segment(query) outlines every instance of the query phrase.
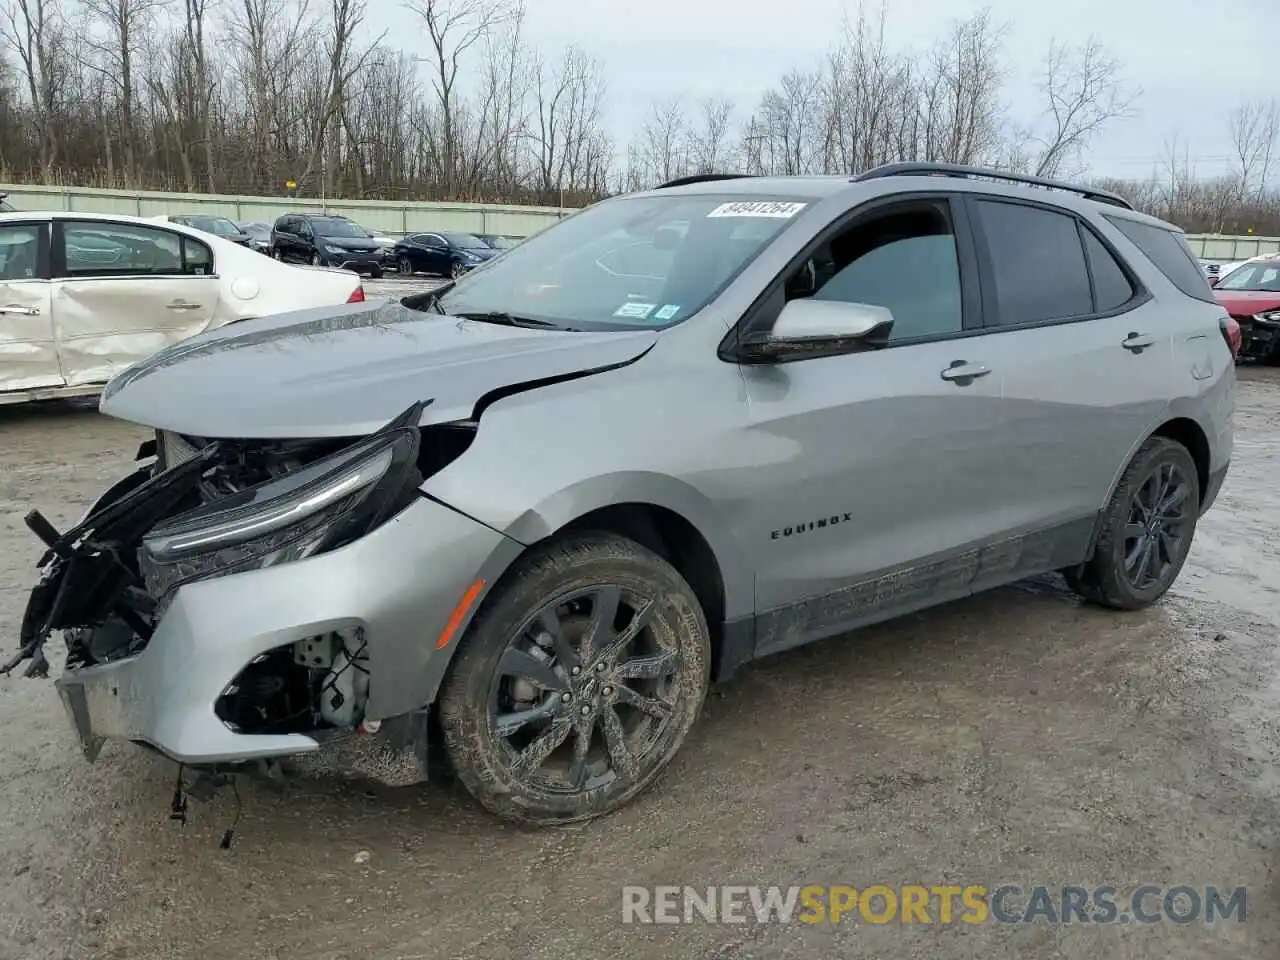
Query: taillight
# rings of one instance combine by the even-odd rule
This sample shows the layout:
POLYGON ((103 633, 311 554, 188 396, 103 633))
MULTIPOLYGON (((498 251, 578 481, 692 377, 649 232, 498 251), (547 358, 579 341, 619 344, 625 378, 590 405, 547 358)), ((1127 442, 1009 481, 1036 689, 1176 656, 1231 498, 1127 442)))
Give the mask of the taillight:
POLYGON ((1239 358, 1243 338, 1241 326, 1234 317, 1226 316, 1220 323, 1221 330, 1234 358, 1239 358))
POLYGON ((358 285, 350 296, 347 302, 352 303, 365 302, 365 294, 362 283, 358 285))

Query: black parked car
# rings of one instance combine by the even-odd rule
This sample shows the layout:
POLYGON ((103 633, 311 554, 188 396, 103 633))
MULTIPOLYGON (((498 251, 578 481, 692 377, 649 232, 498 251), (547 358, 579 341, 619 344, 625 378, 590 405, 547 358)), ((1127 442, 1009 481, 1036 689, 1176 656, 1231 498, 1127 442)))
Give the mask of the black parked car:
POLYGON ((487 234, 477 234, 476 236, 493 249, 500 251, 509 249, 515 245, 517 241, 505 235, 487 234))
POLYGON ((259 252, 270 255, 271 250, 271 244, 272 228, 271 224, 259 221, 236 221, 236 226, 250 238, 250 246, 259 252))
POLYGON ((172 222, 188 226, 201 231, 244 246, 251 246, 251 237, 242 230, 229 218, 206 215, 171 215, 167 218, 172 222))
POLYGON ((272 254, 276 260, 308 263, 318 266, 330 266, 348 269, 377 279, 382 276, 382 253, 379 245, 360 228, 345 218, 313 215, 293 214, 280 217, 273 227, 271 240, 272 254))
POLYGON ((406 274, 422 272, 444 276, 457 277, 497 255, 500 251, 494 249, 472 234, 451 232, 413 234, 397 242, 394 248, 399 272, 406 274))

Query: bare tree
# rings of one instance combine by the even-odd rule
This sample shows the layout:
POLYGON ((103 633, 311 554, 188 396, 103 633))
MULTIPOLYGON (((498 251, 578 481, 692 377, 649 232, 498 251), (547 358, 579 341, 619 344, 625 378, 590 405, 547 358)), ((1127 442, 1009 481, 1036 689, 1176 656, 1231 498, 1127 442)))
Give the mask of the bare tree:
MULTIPOLYGON (((1043 116, 1016 116, 1002 106, 1005 29, 985 11, 952 24, 920 52, 893 48, 887 40, 885 0, 860 0, 829 47, 776 81, 737 127, 732 103, 699 90, 653 102, 620 159, 606 131, 605 67, 586 50, 536 51, 525 36, 521 0, 410 0, 430 43, 428 57, 418 57, 370 31, 361 0, 0 0, 0 163, 11 181, 275 194, 291 179, 303 195, 494 200, 578 205, 615 191, 699 171, 737 168, 756 173, 848 173, 897 159, 950 160, 1060 175, 1079 161, 1099 128, 1127 112, 1134 96, 1115 61, 1096 41, 1074 48, 1054 43, 1045 62, 1043 116)), ((1195 230, 1280 232, 1280 192, 1272 187, 1280 111, 1271 100, 1245 100, 1229 119, 1235 166, 1230 177, 1202 179, 1184 140, 1176 136, 1152 163, 1152 176, 1114 185, 1143 209, 1195 230)))
POLYGON ((66 26, 60 0, 10 0, 4 11, 4 20, 0 30, 4 43, 19 59, 31 106, 31 121, 39 141, 39 164, 43 181, 50 184, 58 154, 57 113, 59 109, 68 65, 66 26))
POLYGON ((1040 89, 1046 100, 1047 133, 1037 139, 1040 149, 1034 168, 1036 175, 1049 177, 1060 175, 1065 164, 1079 155, 1098 131, 1108 122, 1128 115, 1141 90, 1126 83, 1118 60, 1095 38, 1074 49, 1054 40, 1045 58, 1040 89))
POLYGON ((724 97, 708 97, 699 101, 696 110, 696 125, 689 132, 690 167, 693 173, 703 174, 723 172, 733 159, 730 141, 733 106, 732 101, 724 97))
POLYGON ((432 83, 436 96, 440 129, 439 161, 444 190, 451 193, 458 183, 461 149, 458 118, 460 94, 458 84, 463 59, 471 49, 500 24, 510 20, 514 12, 509 0, 410 0, 405 6, 422 20, 431 47, 432 83))
POLYGON ((1231 113, 1228 119, 1230 135, 1238 164, 1239 191, 1241 201, 1248 197, 1258 198, 1264 194, 1270 177, 1272 162, 1280 135, 1280 105, 1274 97, 1269 99, 1243 100, 1231 113))
POLYGON ((135 121, 136 76, 135 63, 154 12, 165 5, 169 0, 80 0, 91 30, 86 42, 88 49, 95 55, 85 61, 114 87, 119 113, 119 139, 123 149, 124 180, 131 184, 137 182, 139 173, 136 154, 138 137, 135 121))
POLYGON ((1003 73, 998 54, 1007 28, 993 21, 989 10, 984 10, 969 19, 953 24, 948 35, 933 48, 924 84, 928 86, 925 159, 964 164, 980 163, 991 159, 998 150, 1001 121, 1000 93, 1003 73))
POLYGON ((683 97, 675 96, 651 103, 649 116, 642 125, 638 145, 638 157, 646 179, 658 182, 670 181, 685 175, 689 172, 689 153, 688 132, 683 97))
POLYGON ((564 50, 559 66, 551 70, 540 57, 535 61, 534 106, 529 136, 539 191, 545 200, 560 203, 562 194, 567 190, 573 193, 589 190, 594 176, 605 89, 602 65, 580 48, 572 45, 564 50))

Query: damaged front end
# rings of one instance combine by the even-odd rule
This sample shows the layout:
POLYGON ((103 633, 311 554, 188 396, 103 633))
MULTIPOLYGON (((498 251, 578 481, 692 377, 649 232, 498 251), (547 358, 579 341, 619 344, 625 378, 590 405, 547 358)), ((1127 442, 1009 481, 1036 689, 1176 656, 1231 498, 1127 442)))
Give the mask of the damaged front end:
MULTIPOLYGON (((75 674, 139 656, 146 648, 181 586, 300 560, 332 551, 363 537, 415 501, 425 474, 460 453, 471 437, 468 429, 419 428, 423 404, 418 403, 375 434, 363 438, 314 441, 201 441, 162 432, 139 451, 139 459, 155 458, 110 489, 74 528, 61 534, 36 510, 27 515, 27 524, 46 545, 40 581, 31 594, 22 626, 20 653, 2 669, 7 672, 29 659, 28 676, 48 675, 43 646, 54 631, 61 631, 67 646, 66 678, 58 687, 87 757, 95 758, 102 740, 90 723, 75 674)), ((253 657, 215 701, 214 713, 235 734, 282 736, 350 730, 362 724, 368 692, 367 644, 359 623, 289 642, 253 657)))

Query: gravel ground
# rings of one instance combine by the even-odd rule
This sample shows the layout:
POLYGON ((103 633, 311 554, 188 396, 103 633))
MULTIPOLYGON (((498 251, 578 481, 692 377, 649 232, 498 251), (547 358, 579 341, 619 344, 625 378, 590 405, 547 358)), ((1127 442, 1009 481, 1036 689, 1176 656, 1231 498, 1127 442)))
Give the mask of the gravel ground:
MULTIPOLYGON (((109 745, 95 766, 82 761, 50 683, 16 678, 0 681, 0 805, 0 957, 39 960, 96 958, 378 960, 441 958, 897 958, 1260 958, 1280 956, 1274 859, 1280 780, 1276 775, 1280 653, 1275 642, 1280 569, 1274 519, 1280 515, 1280 374, 1246 368, 1241 375, 1235 464, 1217 506, 1204 521, 1184 575, 1167 601, 1144 613, 1119 616, 1080 605, 1053 579, 1022 584, 758 663, 713 699, 665 779, 632 806, 608 819, 572 829, 535 832, 509 828, 486 818, 455 789, 380 787, 334 774, 311 776, 278 793, 242 789, 243 815, 232 850, 217 847, 236 810, 232 795, 196 805, 185 828, 167 820, 174 768, 129 746, 109 745), (1125 925, 728 925, 634 926, 621 923, 622 885, 793 884, 999 884, 1247 886, 1245 923, 1125 925)), ((83 409, 51 406, 0 410, 0 650, 11 651, 39 550, 20 520, 31 504, 66 525, 127 465, 145 431, 83 409)))

